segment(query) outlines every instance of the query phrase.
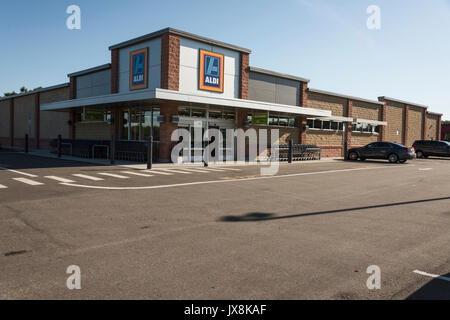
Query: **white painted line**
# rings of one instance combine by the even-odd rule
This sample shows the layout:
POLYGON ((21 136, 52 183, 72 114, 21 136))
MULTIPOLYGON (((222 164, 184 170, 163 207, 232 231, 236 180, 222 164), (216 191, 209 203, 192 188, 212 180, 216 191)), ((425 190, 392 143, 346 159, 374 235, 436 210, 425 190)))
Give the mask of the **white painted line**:
POLYGON ((128 171, 122 171, 122 173, 127 174, 138 176, 145 177, 153 177, 153 175, 140 173, 136 172, 128 171))
POLYGON ((419 171, 429 171, 434 169, 432 168, 423 168, 419 169, 419 171))
POLYGON ((129 179, 129 177, 121 175, 109 173, 99 173, 99 175, 111 177, 121 179, 129 179))
POLYGON ((174 174, 165 172, 160 172, 153 170, 148 170, 145 172, 149 172, 153 174, 161 175, 165 175, 170 176, 174 174))
POLYGON ((215 172, 224 172, 226 171, 222 169, 210 168, 204 168, 201 170, 205 170, 215 172))
POLYGON ((0 189, 4 189, 9 188, 5 186, 0 184, 0 189))
MULTIPOLYGON (((237 171, 242 171, 242 169, 229 168, 221 167, 220 168, 216 168, 220 170, 237 171)), ((214 169, 216 169, 215 167, 214 169)))
POLYGON ((154 169, 156 170, 165 172, 181 174, 191 174, 191 172, 181 171, 182 170, 168 169, 154 169))
POLYGON ((273 179, 290 178, 294 177, 316 175, 336 173, 342 173, 360 171, 382 169, 388 170, 389 169, 399 169, 408 168, 408 166, 385 166, 381 167, 359 168, 351 169, 333 170, 325 171, 302 173, 285 175, 275 176, 266 176, 251 178, 236 179, 224 180, 216 180, 199 182, 183 183, 179 184, 163 185, 140 187, 110 187, 92 186, 72 184, 68 184, 62 183, 64 185, 81 188, 95 189, 112 190, 143 190, 158 189, 180 187, 198 185, 214 184, 229 183, 244 182, 262 180, 273 179))
POLYGON ((66 183, 74 183, 74 181, 72 180, 67 179, 59 177, 53 176, 45 176, 45 178, 61 182, 66 183))
POLYGON ((412 272, 423 276, 429 277, 446 281, 450 282, 450 278, 438 275, 431 274, 417 270, 416 270, 412 272))
POLYGON ((209 171, 202 170, 198 169, 184 168, 182 169, 185 171, 200 173, 209 173, 209 171))
POLYGON ((24 183, 25 184, 27 184, 33 186, 43 185, 43 183, 42 183, 28 179, 24 178, 13 178, 13 180, 24 183))
POLYGON ((90 176, 82 174, 73 174, 73 176, 86 179, 94 181, 103 181, 104 179, 92 176, 90 176))
POLYGON ((35 178, 38 177, 37 175, 26 173, 19 171, 5 168, 1 168, 0 166, 0 170, 8 171, 18 174, 24 175, 26 176, 35 178))

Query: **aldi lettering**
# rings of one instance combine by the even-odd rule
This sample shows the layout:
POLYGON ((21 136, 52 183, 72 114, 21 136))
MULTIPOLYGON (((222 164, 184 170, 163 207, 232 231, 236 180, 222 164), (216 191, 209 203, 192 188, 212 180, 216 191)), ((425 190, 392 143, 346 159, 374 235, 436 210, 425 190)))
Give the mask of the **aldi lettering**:
POLYGON ((134 90, 147 88, 148 59, 148 47, 131 53, 130 56, 130 90, 134 90))

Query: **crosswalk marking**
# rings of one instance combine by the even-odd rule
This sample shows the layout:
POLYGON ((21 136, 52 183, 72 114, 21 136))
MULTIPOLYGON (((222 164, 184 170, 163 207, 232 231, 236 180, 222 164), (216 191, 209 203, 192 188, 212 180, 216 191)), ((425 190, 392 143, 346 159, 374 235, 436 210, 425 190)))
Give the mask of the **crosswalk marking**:
POLYGON ((37 175, 26 173, 19 171, 6 168, 0 167, 0 171, 1 170, 12 172, 18 174, 24 175, 26 176, 35 178, 38 177, 37 175))
POLYGON ((157 168, 159 169, 156 170, 160 171, 159 170, 166 172, 175 173, 187 174, 191 174, 191 172, 181 171, 182 170, 168 169, 157 168))
POLYGON ((235 171, 242 171, 242 169, 228 168, 223 167, 219 168, 216 169, 222 170, 235 171))
POLYGON ((166 172, 161 172, 153 170, 148 170, 145 172, 149 172, 153 174, 161 175, 165 175, 170 176, 174 174, 166 172))
POLYGON ((201 170, 205 170, 215 172, 222 172, 226 171, 222 169, 210 168, 205 168, 201 170))
POLYGON ((45 178, 53 180, 64 183, 74 183, 75 181, 59 177, 55 176, 45 176, 45 178))
POLYGON ((126 171, 122 171, 122 173, 127 174, 138 176, 145 177, 151 177, 154 175, 140 173, 136 172, 126 171))
POLYGON ((25 178, 13 178, 13 180, 24 183, 25 184, 27 184, 33 186, 43 185, 43 183, 42 183, 25 178))
POLYGON ((0 189, 4 189, 9 188, 5 186, 0 184, 0 189))
POLYGON ((109 173, 99 173, 99 175, 111 177, 121 179, 129 179, 129 177, 121 175, 109 173))
POLYGON ((104 179, 97 177, 81 174, 73 174, 73 176, 86 179, 94 181, 100 181, 104 180, 104 179))

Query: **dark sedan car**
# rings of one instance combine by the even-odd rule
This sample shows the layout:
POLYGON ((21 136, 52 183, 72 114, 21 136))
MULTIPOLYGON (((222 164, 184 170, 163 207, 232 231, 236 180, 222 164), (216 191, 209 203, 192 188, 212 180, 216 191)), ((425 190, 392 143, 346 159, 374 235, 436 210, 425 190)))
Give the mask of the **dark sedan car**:
POLYGON ((368 145, 364 147, 350 149, 348 152, 348 159, 353 160, 359 160, 363 161, 367 159, 385 159, 392 163, 404 163, 408 160, 415 158, 415 152, 413 148, 409 148, 403 145, 395 143, 385 142, 376 142, 368 145))

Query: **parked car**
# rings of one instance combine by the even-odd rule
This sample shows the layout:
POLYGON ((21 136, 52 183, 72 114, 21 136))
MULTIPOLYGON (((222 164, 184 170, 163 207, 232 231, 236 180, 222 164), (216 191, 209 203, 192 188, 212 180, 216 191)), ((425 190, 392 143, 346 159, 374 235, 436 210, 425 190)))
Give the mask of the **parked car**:
POLYGON ((413 148, 409 148, 403 145, 397 143, 385 142, 375 142, 360 148, 353 148, 348 151, 348 159, 355 161, 359 159, 364 162, 367 159, 386 159, 393 163, 404 163, 408 160, 414 159, 416 155, 413 148))
POLYGON ((413 146, 417 155, 417 158, 427 158, 430 156, 437 156, 450 157, 450 142, 444 141, 421 140, 417 140, 419 141, 414 142, 413 146))

